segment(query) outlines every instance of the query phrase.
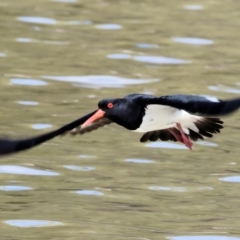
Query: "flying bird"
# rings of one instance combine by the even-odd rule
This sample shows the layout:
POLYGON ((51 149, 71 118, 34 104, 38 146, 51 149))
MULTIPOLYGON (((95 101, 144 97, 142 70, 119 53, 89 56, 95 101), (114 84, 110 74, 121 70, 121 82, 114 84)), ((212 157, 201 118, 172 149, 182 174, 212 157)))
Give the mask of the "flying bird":
POLYGON ((210 138, 216 133, 220 133, 220 131, 223 127, 223 121, 221 121, 219 117, 232 113, 240 107, 240 98, 227 100, 219 100, 214 98, 210 98, 202 96, 188 95, 169 95, 160 97, 156 97, 151 95, 139 94, 131 94, 122 98, 104 99, 98 103, 98 109, 82 125, 64 133, 65 134, 69 133, 72 135, 81 134, 92 131, 107 124, 115 123, 129 130, 143 133, 140 142, 163 140, 161 141, 178 141, 184 144, 190 149, 192 149, 193 144, 191 140, 196 141, 200 139, 202 140, 206 137, 210 138))
POLYGON ((229 114, 237 110, 240 106, 240 98, 225 100, 211 99, 203 96, 185 95, 170 95, 158 97, 142 94, 131 94, 122 98, 104 99, 98 103, 98 109, 56 130, 37 136, 21 139, 15 139, 0 138, 0 156, 10 154, 29 149, 54 138, 60 135, 64 135, 68 134, 75 135, 90 132, 108 124, 115 123, 129 130, 143 133, 140 142, 163 140, 161 141, 178 141, 184 144, 190 149, 192 149, 192 144, 191 140, 196 141, 200 139, 202 140, 206 137, 212 137, 214 133, 219 133, 223 127, 223 123, 219 117, 229 114))

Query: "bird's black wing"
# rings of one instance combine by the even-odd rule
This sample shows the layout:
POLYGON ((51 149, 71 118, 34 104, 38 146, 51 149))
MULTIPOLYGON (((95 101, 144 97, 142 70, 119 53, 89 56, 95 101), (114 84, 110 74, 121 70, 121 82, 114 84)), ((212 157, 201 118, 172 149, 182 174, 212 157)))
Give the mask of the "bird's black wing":
MULTIPOLYGON (((163 141, 172 141, 176 142, 177 141, 175 137, 166 129, 162 129, 164 130, 160 130, 152 131, 144 133, 140 140, 140 142, 155 141, 157 141, 159 139, 163 141)), ((176 128, 175 131, 179 132, 176 128)))
POLYGON ((202 115, 213 116, 219 116, 229 114, 235 111, 239 108, 240 108, 240 98, 231 99, 227 100, 212 101, 207 98, 202 96, 186 95, 167 95, 169 96, 164 96, 157 98, 153 97, 148 99, 148 104, 157 104, 164 105, 176 108, 178 109, 182 109, 190 113, 197 113, 202 115))
POLYGON ((93 115, 96 111, 93 112, 88 114, 70 123, 69 123, 58 129, 41 135, 22 139, 16 139, 0 138, 0 156, 18 152, 21 151, 29 149, 38 145, 51 139, 75 128, 84 123, 87 119, 93 115))

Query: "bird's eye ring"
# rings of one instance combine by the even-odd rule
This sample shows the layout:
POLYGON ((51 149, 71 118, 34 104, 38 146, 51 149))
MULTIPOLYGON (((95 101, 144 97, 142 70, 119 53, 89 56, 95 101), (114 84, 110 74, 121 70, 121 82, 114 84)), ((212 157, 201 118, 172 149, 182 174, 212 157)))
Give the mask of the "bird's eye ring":
POLYGON ((108 103, 107 107, 110 108, 114 107, 113 106, 113 103, 108 103))

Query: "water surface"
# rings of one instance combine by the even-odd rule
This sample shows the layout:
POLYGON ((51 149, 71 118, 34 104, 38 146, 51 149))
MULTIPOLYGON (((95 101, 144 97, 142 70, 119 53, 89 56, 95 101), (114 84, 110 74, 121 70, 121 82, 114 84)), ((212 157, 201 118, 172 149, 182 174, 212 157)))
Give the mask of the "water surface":
POLYGON ((159 79, 133 79, 116 76, 112 76, 104 75, 100 76, 94 75, 90 75, 88 76, 42 76, 43 79, 51 80, 70 83, 74 84, 74 86, 76 86, 88 88, 122 88, 128 85, 134 85, 145 84, 159 81, 159 79))
POLYGON ((23 228, 38 227, 46 227, 55 226, 64 225, 60 222, 55 221, 41 220, 6 220, 5 223, 12 226, 23 228))
POLYGON ((18 186, 8 185, 6 186, 0 186, 0 190, 3 191, 25 191, 33 189, 31 187, 23 186, 18 186))
POLYGON ((186 5, 185 4, 184 9, 189 10, 196 11, 203 10, 203 6, 201 5, 186 5))
POLYGON ((240 238, 236 237, 224 236, 211 235, 207 236, 208 235, 204 235, 200 236, 177 236, 167 237, 167 239, 172 240, 239 240, 240 238))
POLYGON ((147 164, 155 162, 154 161, 146 159, 134 159, 130 158, 125 160, 126 162, 135 163, 142 163, 147 164))
POLYGON ((52 127, 52 125, 51 124, 47 124, 37 123, 38 124, 33 124, 32 127, 34 129, 41 130, 39 129, 44 129, 52 127))
POLYGON ((31 175, 48 176, 55 176, 60 175, 56 172, 43 170, 31 168, 27 167, 11 165, 0 165, 0 173, 9 174, 14 174, 27 175, 31 175))
POLYGON ((39 103, 34 101, 18 101, 17 103, 22 105, 26 105, 33 106, 39 105, 39 103))
POLYGON ((157 44, 153 44, 143 43, 139 43, 135 45, 140 48, 153 49, 159 48, 159 45, 157 44))
POLYGON ((162 56, 134 56, 133 59, 137 61, 142 62, 153 64, 184 64, 188 62, 188 61, 182 59, 166 57, 162 56))
POLYGON ((118 30, 122 28, 122 26, 118 24, 110 23, 106 23, 108 24, 101 24, 94 26, 98 29, 107 30, 118 30))
MULTIPOLYGON (((45 133, 62 126, 98 108, 97 104, 101 99, 124 96, 133 93, 146 93, 161 96, 172 94, 203 95, 215 103, 219 99, 234 98, 240 96, 240 59, 239 2, 210 0, 192 1, 134 1, 44 0, 40 1, 20 0, 1 0, 0 5, 1 10, 0 19, 0 101, 0 135, 12 138, 22 138, 45 133)), ((141 134, 132 132, 114 124, 83 135, 58 137, 26 152, 0 158, 0 201, 1 211, 0 240, 40 240, 45 239, 68 240, 159 240, 240 240, 239 214, 240 190, 239 180, 240 148, 239 112, 232 115, 221 117, 224 122, 224 129, 213 137, 194 143, 192 152, 179 142, 140 142, 141 134)))
POLYGON ((171 39, 175 42, 176 42, 188 44, 195 45, 210 45, 214 43, 214 41, 212 40, 200 38, 196 38, 184 37, 176 37, 171 39))
POLYGON ((218 179, 225 182, 227 182, 240 183, 240 176, 229 176, 220 178, 218 179))
POLYGON ((92 190, 80 190, 75 192, 78 194, 83 195, 87 195, 100 196, 105 195, 103 193, 98 191, 92 190))
POLYGON ((57 23, 58 22, 54 19, 44 17, 32 16, 21 16, 16 19, 19 21, 29 23, 42 24, 53 25, 57 23))
POLYGON ((71 170, 80 171, 91 171, 95 169, 94 167, 86 166, 80 166, 68 165, 64 165, 64 167, 71 170))
POLYGON ((10 84, 17 85, 35 86, 43 86, 47 84, 45 81, 33 79, 23 79, 14 78, 10 79, 10 84))

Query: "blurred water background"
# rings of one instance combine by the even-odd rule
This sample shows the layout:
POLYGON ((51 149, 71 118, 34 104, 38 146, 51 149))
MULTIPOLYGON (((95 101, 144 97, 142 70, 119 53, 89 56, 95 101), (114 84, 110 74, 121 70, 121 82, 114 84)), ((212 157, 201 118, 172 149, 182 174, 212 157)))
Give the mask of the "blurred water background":
MULTIPOLYGON (((94 0, 0 0, 0 7, 0 134, 15 137, 36 135, 59 127, 95 109, 99 99, 124 96, 130 93, 147 93, 159 96, 178 93, 206 95, 210 97, 231 98, 240 96, 240 5, 238 1, 228 0, 179 0, 175 1, 155 0, 94 0)), ((182 145, 165 142, 159 142, 143 144, 139 142, 140 135, 117 126, 111 125, 90 134, 73 138, 69 136, 57 138, 29 151, 2 158, 0 164, 0 239, 7 240, 47 239, 124 240, 240 240, 240 174, 239 169, 240 113, 224 118, 225 127, 220 135, 206 141, 195 143, 193 152, 188 150, 182 145)))

